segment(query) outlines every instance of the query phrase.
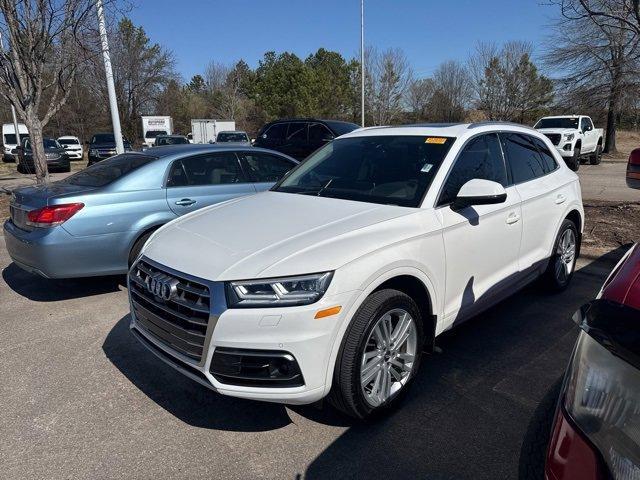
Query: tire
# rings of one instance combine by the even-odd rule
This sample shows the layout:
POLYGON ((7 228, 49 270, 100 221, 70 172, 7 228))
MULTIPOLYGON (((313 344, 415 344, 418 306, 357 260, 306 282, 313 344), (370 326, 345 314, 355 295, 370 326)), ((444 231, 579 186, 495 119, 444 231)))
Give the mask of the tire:
POLYGON ((549 263, 541 279, 544 287, 553 292, 559 292, 565 290, 570 283, 575 271, 575 266, 579 251, 579 245, 580 237, 578 233, 576 225, 569 219, 565 219, 562 223, 554 243, 553 253, 549 259, 549 263), (567 245, 573 241, 573 252, 571 255, 567 245))
POLYGON ((17 172, 21 174, 26 174, 26 172, 22 164, 19 163, 17 166, 17 172))
POLYGON ((589 160, 591 165, 598 165, 601 163, 602 157, 602 145, 598 144, 594 153, 590 156, 589 160))
POLYGON ((140 237, 136 241, 130 251, 128 259, 128 267, 130 268, 136 260, 142 249, 142 248, 151 235, 152 235, 153 231, 150 231, 145 233, 140 237))
POLYGON ((571 170, 575 172, 579 170, 580 166, 581 149, 580 146, 576 146, 575 150, 574 148, 574 153, 572 157, 565 160, 568 166, 571 170))
POLYGON ((521 480, 541 480, 545 478, 544 471, 547 450, 551 437, 558 400, 561 394, 562 378, 560 378, 550 389, 540 403, 534 412, 531 418, 522 442, 519 461, 519 474, 518 478, 521 480))
POLYGON ((414 300, 403 292, 390 289, 373 292, 363 303, 355 314, 344 336, 334 370, 332 389, 327 400, 336 408, 351 417, 361 420, 389 410, 398 404, 411 385, 420 365, 424 340, 424 335, 420 311, 414 300), (407 339, 394 346, 394 335, 400 335, 400 329, 404 333, 401 337, 407 339), (368 368, 370 378, 361 382, 362 371, 368 368), (391 336, 383 334, 384 326, 390 324, 391 336), (381 345, 383 338, 392 341, 381 345))

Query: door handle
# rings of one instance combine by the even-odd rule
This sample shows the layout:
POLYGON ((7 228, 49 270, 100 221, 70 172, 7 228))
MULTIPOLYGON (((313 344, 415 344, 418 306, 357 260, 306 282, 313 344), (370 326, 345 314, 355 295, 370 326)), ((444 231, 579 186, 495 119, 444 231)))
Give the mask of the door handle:
POLYGON ((558 194, 555 201, 556 204, 561 204, 565 202, 566 200, 566 196, 562 194, 558 194))
POLYGON ((188 198, 186 198, 175 202, 176 205, 181 206, 188 206, 192 205, 196 203, 196 201, 188 198))
POLYGON ((513 224, 517 223, 520 219, 520 215, 519 215, 514 212, 510 214, 509 215, 506 220, 506 223, 510 225, 513 224))

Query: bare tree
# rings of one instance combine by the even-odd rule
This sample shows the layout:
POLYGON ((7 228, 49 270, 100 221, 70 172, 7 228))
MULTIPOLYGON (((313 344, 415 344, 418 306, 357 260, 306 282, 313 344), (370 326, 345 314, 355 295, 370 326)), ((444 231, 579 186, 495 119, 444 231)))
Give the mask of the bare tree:
POLYGON ((0 95, 13 104, 19 117, 25 122, 30 134, 37 180, 40 184, 49 180, 43 142, 43 129, 66 102, 77 74, 91 54, 91 41, 95 39, 94 25, 97 20, 89 14, 94 12, 94 0, 21 0, 0 0, 0 30, 8 42, 8 50, 0 52, 0 95))
POLYGON ((231 67, 218 62, 212 61, 207 64, 205 69, 204 76, 205 83, 207 88, 210 93, 221 90, 224 88, 228 76, 231 71, 231 67))
POLYGON ((472 97, 472 87, 471 78, 465 66, 458 62, 452 61, 447 61, 440 65, 434 73, 433 77, 434 87, 434 92, 430 108, 433 120, 449 122, 457 122, 463 120, 467 108, 472 97))
POLYGON ((432 102, 435 90, 434 80, 430 78, 421 78, 412 81, 408 88, 406 102, 412 116, 416 121, 429 120, 430 116, 429 110, 432 102))
POLYGON ((365 84, 369 83, 371 98, 371 107, 370 111, 375 125, 386 125, 399 117, 403 109, 404 99, 412 79, 412 73, 405 55, 400 49, 390 49, 380 53, 370 49, 368 57, 369 67, 367 71, 368 83, 365 77, 365 84))
POLYGON ((639 72, 638 64, 640 59, 640 36, 632 26, 636 20, 637 2, 632 0, 552 0, 552 4, 560 7, 561 19, 555 24, 553 33, 549 40, 549 52, 545 57, 546 64, 561 73, 558 83, 558 90, 567 97, 602 105, 607 111, 605 142, 605 152, 612 153, 616 151, 616 132, 617 120, 625 92, 637 87, 639 72))

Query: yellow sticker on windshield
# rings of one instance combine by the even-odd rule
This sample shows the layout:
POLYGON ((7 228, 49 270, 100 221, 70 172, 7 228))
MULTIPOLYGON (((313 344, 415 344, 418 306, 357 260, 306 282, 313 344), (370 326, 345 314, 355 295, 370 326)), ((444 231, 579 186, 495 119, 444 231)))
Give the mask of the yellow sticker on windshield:
POLYGON ((427 137, 425 141, 425 143, 432 144, 443 144, 445 143, 447 139, 442 137, 427 137))

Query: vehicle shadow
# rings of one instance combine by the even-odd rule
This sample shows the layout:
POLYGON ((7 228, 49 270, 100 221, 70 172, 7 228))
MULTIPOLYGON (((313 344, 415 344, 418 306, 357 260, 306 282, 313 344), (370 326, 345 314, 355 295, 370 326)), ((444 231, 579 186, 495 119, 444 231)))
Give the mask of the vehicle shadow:
POLYGON ((117 291, 126 286, 126 276, 93 277, 69 279, 49 279, 27 272, 19 267, 15 263, 11 263, 2 270, 2 277, 7 286, 20 295, 33 301, 40 302, 49 302, 88 297, 117 291))
MULTIPOLYGON (((518 478, 518 466, 523 438, 538 405, 563 374, 577 335, 571 316, 578 307, 595 296, 614 263, 627 250, 622 246, 576 272, 570 289, 551 296, 534 284, 438 338, 436 352, 425 359, 419 374, 400 408, 369 424, 355 423, 321 453, 308 467, 304 478, 313 479, 339 474, 341 478, 380 478, 475 479, 518 478)), ((323 422, 322 415, 314 414, 314 420, 323 422)), ((307 410, 295 408, 304 415, 307 410)))
POLYGON ((288 425, 291 421, 286 409, 283 405, 252 401, 229 397, 218 394, 191 380, 164 363, 139 343, 129 331, 130 318, 128 314, 117 322, 105 339, 102 347, 106 356, 121 373, 152 400, 167 411, 187 424, 201 428, 237 431, 256 432, 277 429, 288 425))

